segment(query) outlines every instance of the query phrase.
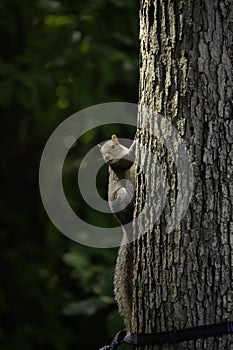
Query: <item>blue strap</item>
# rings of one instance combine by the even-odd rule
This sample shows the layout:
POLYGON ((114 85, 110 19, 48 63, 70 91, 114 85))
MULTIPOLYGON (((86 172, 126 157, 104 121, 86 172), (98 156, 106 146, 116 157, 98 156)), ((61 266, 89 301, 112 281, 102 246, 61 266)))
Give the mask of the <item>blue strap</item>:
POLYGON ((131 333, 127 333, 126 337, 125 337, 124 341, 130 344, 137 345, 151 345, 156 344, 175 343, 190 340, 201 338, 205 338, 213 336, 221 336, 227 334, 233 333, 233 322, 226 322, 226 323, 202 326, 181 330, 151 334, 137 334, 135 335, 131 333))
POLYGON ((109 346, 105 346, 99 350, 113 350, 117 349, 117 347, 123 343, 125 338, 127 334, 127 332, 123 330, 121 331, 119 331, 114 338, 109 346))
POLYGON ((118 348, 118 346, 125 342, 132 345, 152 345, 181 342, 189 340, 193 340, 201 338, 205 338, 213 336, 221 336, 225 334, 233 334, 233 322, 227 322, 220 324, 216 324, 204 326, 195 327, 181 330, 165 332, 158 333, 138 334, 127 333, 126 331, 122 331, 118 332, 109 346, 106 346, 99 350, 114 350, 118 348))

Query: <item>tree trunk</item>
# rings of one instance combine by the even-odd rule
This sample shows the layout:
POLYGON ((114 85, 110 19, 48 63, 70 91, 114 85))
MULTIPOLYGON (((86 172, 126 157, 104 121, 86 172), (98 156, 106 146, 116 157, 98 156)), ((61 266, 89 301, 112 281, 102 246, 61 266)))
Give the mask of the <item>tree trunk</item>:
MULTIPOLYGON (((141 0, 140 17, 141 63, 140 78, 140 105, 155 111, 173 125, 185 142, 190 156, 194 178, 194 183, 191 201, 184 218, 172 231, 166 230, 168 219, 177 202, 179 177, 186 174, 179 174, 171 151, 163 138, 159 139, 157 117, 151 113, 139 113, 139 142, 156 155, 166 181, 166 196, 164 204, 158 202, 163 206, 163 211, 152 230, 134 242, 134 276, 133 307, 131 317, 132 333, 167 331, 233 320, 233 177, 233 154, 232 83, 233 11, 232 0, 168 0, 141 0), (149 124, 151 130, 144 132, 149 124)), ((137 349, 216 350, 233 349, 233 336, 223 336, 170 345, 145 347, 137 347, 137 349)), ((136 194, 136 212, 140 212, 145 191, 139 170, 136 194)), ((151 156, 137 150, 137 162, 145 169, 150 171, 153 161, 151 156)), ((139 224, 135 226, 135 234, 144 232, 146 223, 153 224, 147 214, 139 216, 139 224)), ((155 192, 159 190, 160 183, 152 176, 147 179, 147 183, 155 192)))

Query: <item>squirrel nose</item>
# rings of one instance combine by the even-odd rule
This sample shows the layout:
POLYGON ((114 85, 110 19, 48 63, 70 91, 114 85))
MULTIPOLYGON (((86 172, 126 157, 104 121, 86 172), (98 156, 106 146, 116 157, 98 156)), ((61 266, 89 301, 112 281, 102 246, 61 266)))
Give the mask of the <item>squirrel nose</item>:
POLYGON ((106 161, 109 161, 110 160, 110 156, 108 155, 106 155, 105 158, 106 161))

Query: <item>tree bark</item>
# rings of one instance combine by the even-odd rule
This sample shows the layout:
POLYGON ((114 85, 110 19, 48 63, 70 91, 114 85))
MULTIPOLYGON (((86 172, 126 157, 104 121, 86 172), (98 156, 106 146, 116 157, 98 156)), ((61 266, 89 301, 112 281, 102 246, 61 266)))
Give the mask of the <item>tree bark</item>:
MULTIPOLYGON (((151 230, 133 243, 134 260, 133 283, 133 308, 130 317, 131 331, 137 333, 167 331, 233 320, 233 147, 232 88, 233 7, 231 0, 168 0, 143 0, 140 9, 140 53, 141 57, 140 76, 140 106, 144 106, 159 113, 174 126, 186 143, 193 169, 194 183, 192 198, 187 212, 180 224, 171 232, 166 232, 167 219, 175 205, 178 193, 178 175, 171 154, 164 141, 155 136, 157 131, 156 117, 152 114, 139 113, 139 142, 155 154, 166 178, 166 199, 162 215, 151 230), (142 131, 150 124, 150 132, 142 131)), ((170 345, 146 347, 142 346, 136 349, 217 350, 233 349, 233 336, 223 336, 170 345)), ((140 171, 138 171, 136 194, 136 212, 140 213, 145 192, 145 184, 140 171)), ((149 170, 153 165, 153 158, 137 150, 137 162, 149 170)), ((135 228, 135 235, 145 230, 145 222, 150 221, 150 217, 141 215, 139 223, 135 228)), ((153 177, 149 179, 151 188, 158 189, 159 185, 153 177)))

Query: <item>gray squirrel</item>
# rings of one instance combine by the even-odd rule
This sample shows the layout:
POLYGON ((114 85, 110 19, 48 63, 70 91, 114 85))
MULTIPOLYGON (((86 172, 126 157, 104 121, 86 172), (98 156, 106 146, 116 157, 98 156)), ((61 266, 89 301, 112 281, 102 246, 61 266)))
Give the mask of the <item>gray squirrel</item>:
POLYGON ((135 142, 129 149, 120 144, 116 135, 114 134, 109 141, 106 142, 100 147, 100 151, 105 161, 109 166, 109 173, 108 196, 109 205, 111 210, 120 222, 123 227, 123 239, 118 254, 115 271, 114 280, 114 292, 120 314, 124 317, 126 328, 130 330, 130 318, 132 307, 132 279, 133 265, 132 242, 132 224, 134 207, 135 187, 135 165, 134 161, 135 147, 135 142))

